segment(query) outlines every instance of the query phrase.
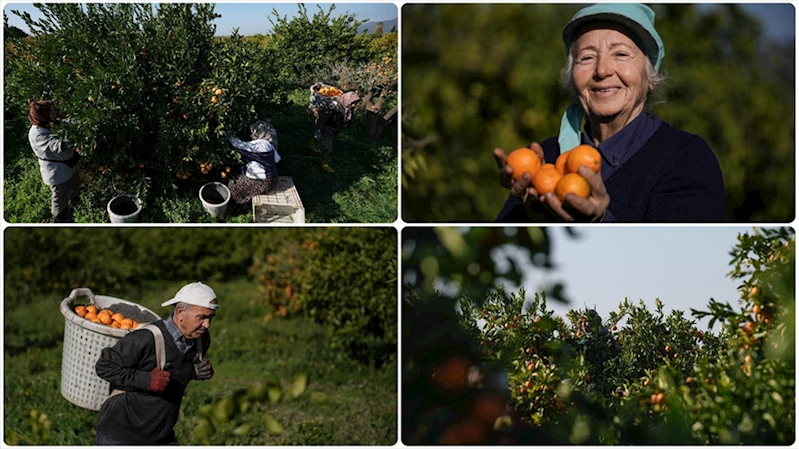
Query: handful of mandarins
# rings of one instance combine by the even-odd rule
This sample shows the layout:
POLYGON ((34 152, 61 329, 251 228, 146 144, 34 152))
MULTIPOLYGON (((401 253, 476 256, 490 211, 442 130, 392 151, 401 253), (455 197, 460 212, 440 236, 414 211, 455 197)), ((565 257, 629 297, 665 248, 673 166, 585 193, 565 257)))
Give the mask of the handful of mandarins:
POLYGON ((109 309, 98 310, 96 306, 92 305, 87 306, 76 306, 74 310, 76 314, 95 323, 103 324, 118 329, 136 329, 139 325, 139 323, 129 318, 125 318, 121 313, 115 313, 109 309))
POLYGON ((522 148, 515 150, 508 155, 506 163, 513 168, 513 180, 518 181, 526 171, 531 177, 532 185, 541 196, 551 193, 555 194, 562 203, 569 192, 586 199, 591 195, 591 189, 587 181, 577 173, 580 166, 584 165, 598 174, 601 166, 601 155, 596 149, 588 145, 580 145, 563 153, 557 159, 555 164, 548 163, 544 164, 535 152, 528 148, 522 148))

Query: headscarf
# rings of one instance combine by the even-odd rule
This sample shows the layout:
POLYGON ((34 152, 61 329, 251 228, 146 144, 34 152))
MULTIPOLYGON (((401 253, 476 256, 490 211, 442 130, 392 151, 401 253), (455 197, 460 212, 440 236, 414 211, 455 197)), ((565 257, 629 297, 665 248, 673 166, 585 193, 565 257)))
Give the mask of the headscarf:
POLYGON ((37 101, 29 100, 29 104, 30 108, 29 117, 30 122, 34 125, 49 128, 54 109, 53 102, 52 100, 41 100, 37 101))
MULTIPOLYGON (((655 12, 646 5, 638 4, 601 3, 584 8, 577 12, 564 29, 562 37, 568 53, 580 27, 590 22, 601 21, 607 21, 620 24, 630 31, 643 45, 642 49, 649 58, 657 71, 665 55, 664 47, 661 39, 654 27, 655 17, 655 12)), ((561 153, 568 151, 580 144, 580 126, 584 115, 584 111, 580 102, 576 100, 569 105, 563 116, 558 140, 561 153)))
POLYGON ((339 97, 339 102, 344 108, 345 122, 351 120, 353 114, 352 110, 355 104, 361 100, 360 96, 355 91, 351 91, 345 93, 339 97))
POLYGON ((255 122, 250 126, 251 132, 251 138, 254 140, 265 140, 270 141, 276 150, 278 146, 277 132, 275 128, 269 120, 260 120, 255 122))

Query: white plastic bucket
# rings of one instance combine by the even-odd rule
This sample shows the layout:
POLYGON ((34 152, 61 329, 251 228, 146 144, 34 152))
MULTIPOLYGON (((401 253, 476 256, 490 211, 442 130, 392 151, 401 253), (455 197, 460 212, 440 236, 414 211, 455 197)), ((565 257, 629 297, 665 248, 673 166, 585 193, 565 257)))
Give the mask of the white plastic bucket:
POLYGON ((205 210, 212 216, 220 216, 225 212, 231 197, 230 191, 226 185, 218 182, 212 182, 203 185, 199 192, 199 197, 205 210))
POLYGON ((107 203, 107 211, 109 215, 111 223, 133 223, 138 221, 138 217, 142 208, 140 200, 134 195, 125 194, 114 197, 107 203))

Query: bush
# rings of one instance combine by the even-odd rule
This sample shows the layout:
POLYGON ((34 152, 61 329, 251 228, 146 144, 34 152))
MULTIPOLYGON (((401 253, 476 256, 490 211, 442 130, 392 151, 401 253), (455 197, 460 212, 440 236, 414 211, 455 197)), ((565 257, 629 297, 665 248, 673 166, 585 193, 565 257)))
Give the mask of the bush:
POLYGON ((344 349, 363 362, 380 365, 392 359, 396 351, 397 331, 396 284, 397 269, 396 260, 396 234, 393 229, 323 228, 306 232, 301 240, 284 240, 278 247, 270 247, 271 252, 259 254, 251 269, 264 295, 264 303, 272 309, 269 316, 306 315, 318 322, 331 325, 334 331, 331 343, 332 348, 344 349))
POLYGON ((38 6, 45 18, 34 22, 26 13, 21 16, 33 33, 31 38, 13 40, 14 57, 6 59, 6 107, 13 119, 25 121, 27 116, 27 99, 53 99, 57 110, 74 121, 53 128, 54 132, 66 137, 82 155, 87 194, 81 200, 95 210, 103 210, 112 192, 135 193, 146 202, 151 189, 159 194, 227 177, 226 167, 236 162, 239 155, 226 143, 226 133, 241 134, 254 119, 264 117, 285 99, 285 93, 275 75, 273 55, 254 42, 246 42, 237 34, 224 39, 215 39, 213 20, 218 17, 212 4, 159 4, 155 9, 150 4, 48 4, 38 6))
POLYGON ((8 228, 5 237, 5 282, 6 302, 13 304, 33 295, 54 294, 59 298, 65 297, 74 287, 89 287, 97 294, 110 294, 138 286, 146 280, 177 281, 208 281, 227 280, 246 277, 253 258, 254 249, 263 241, 280 240, 280 236, 292 233, 290 229, 272 229, 259 232, 247 229, 175 228, 63 228, 56 232, 51 228, 8 228))
POLYGON ((710 300, 708 311, 690 310, 695 318, 711 317, 710 327, 720 322, 720 332, 702 331, 679 310, 666 315, 659 300, 654 312, 626 300, 604 320, 588 310, 572 310, 562 319, 546 308, 546 296, 539 295, 525 308, 523 291, 507 299, 503 290, 489 294, 484 301, 461 300, 448 319, 443 308, 434 318, 426 307, 442 299, 429 299, 426 303, 410 295, 412 328, 404 338, 422 341, 402 348, 412 358, 404 364, 405 415, 411 424, 404 431, 406 443, 483 444, 487 443, 518 444, 791 444, 795 439, 795 407, 788 402, 795 397, 795 233, 788 228, 741 235, 732 253, 732 278, 742 280, 740 308, 710 300), (455 319, 460 329, 449 333, 443 344, 435 336, 439 329, 421 330, 425 323, 442 328, 455 319), (498 412, 487 413, 483 397, 503 398, 498 412), (502 417, 505 405, 511 412, 502 417), (462 422, 475 423, 468 429, 462 422))
POLYGON ((346 60, 357 63, 365 62, 369 55, 365 45, 357 39, 359 26, 367 20, 356 20, 354 15, 344 14, 336 18, 330 18, 336 5, 332 5, 326 12, 319 6, 319 11, 309 18, 305 4, 298 4, 299 15, 289 20, 273 10, 274 18, 270 18, 273 27, 272 36, 268 45, 278 53, 277 66, 282 79, 301 86, 309 86, 318 81, 315 77, 317 69, 324 66, 329 62, 342 62, 346 60))
POLYGON ((396 302, 397 262, 397 238, 395 229, 372 229, 356 228, 348 229, 326 228, 308 260, 308 276, 305 285, 307 293, 303 306, 305 313, 320 322, 332 325, 334 330, 332 346, 346 349, 360 360, 379 365, 392 360, 397 349, 397 306, 396 302))

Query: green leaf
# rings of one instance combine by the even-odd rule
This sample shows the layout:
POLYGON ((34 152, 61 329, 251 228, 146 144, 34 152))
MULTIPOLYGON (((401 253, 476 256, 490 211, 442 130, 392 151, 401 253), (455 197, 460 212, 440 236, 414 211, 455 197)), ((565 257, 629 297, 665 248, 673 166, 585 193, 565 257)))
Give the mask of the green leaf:
POLYGON ((273 404, 278 402, 281 398, 282 394, 282 390, 279 387, 275 386, 270 386, 268 389, 268 396, 269 402, 273 404))
POLYGON ((257 401, 266 398, 267 393, 267 389, 266 385, 262 382, 258 382, 251 384, 247 391, 250 398, 257 401))
POLYGON ((320 392, 316 392, 314 391, 309 393, 309 398, 310 402, 319 404, 328 402, 328 395, 324 393, 320 392))
POLYGON ((270 435, 278 435, 282 434, 283 430, 282 426, 278 422, 275 418, 268 414, 264 414, 263 419, 265 428, 270 435))
POLYGON ((251 431, 253 425, 250 423, 245 423, 235 428, 232 432, 234 435, 239 436, 243 436, 250 432, 250 429, 251 431))
POLYGON ((292 398, 297 398, 304 393, 307 386, 308 376, 304 373, 300 373, 295 376, 290 389, 289 392, 292 398))

